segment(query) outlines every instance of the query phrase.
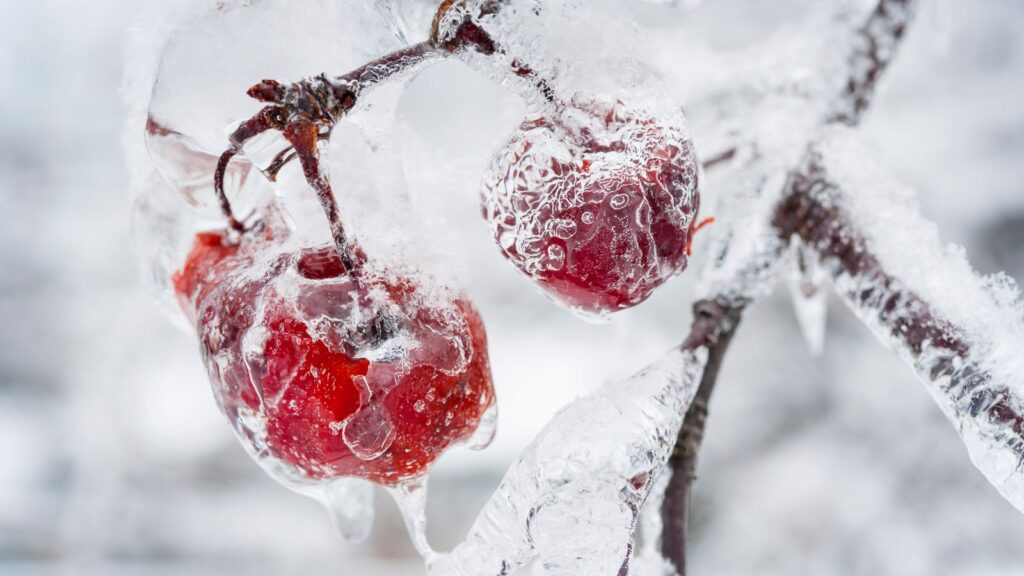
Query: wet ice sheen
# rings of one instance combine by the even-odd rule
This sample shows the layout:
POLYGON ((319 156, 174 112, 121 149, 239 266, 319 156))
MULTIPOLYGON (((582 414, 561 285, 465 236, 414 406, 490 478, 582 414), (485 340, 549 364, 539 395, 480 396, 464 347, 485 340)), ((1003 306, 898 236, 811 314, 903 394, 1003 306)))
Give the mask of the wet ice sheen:
MULTIPOLYGON (((235 1, 187 0, 171 5, 154 6, 138 20, 137 44, 146 48, 129 65, 131 99, 149 106, 133 112, 128 125, 145 138, 132 138, 129 152, 138 161, 134 166, 136 237, 148 279, 170 313, 181 318, 171 278, 185 259, 197 230, 222 226, 213 191, 213 166, 226 145, 229 126, 260 108, 244 92, 262 77, 293 81, 322 72, 341 73, 404 45, 411 35, 410 21, 420 27, 430 1, 410 0, 336 2, 329 0, 304 1, 301 11, 284 0, 235 1), (287 50, 266 38, 287 39, 287 50)), ((361 234, 364 229, 353 226, 366 252, 379 264, 367 273, 391 273, 421 280, 423 307, 452 300, 451 285, 442 286, 424 269, 455 282, 458 276, 432 266, 437 257, 409 257, 407 237, 430 235, 392 215, 382 224, 383 210, 373 202, 408 202, 401 166, 391 145, 394 111, 401 92, 384 87, 345 131, 343 144, 324 153, 346 178, 344 189, 352 194, 341 202, 366 229, 386 231, 377 235, 361 234), (360 203, 358 192, 373 200, 360 203)), ((364 481, 332 478, 312 479, 270 453, 264 408, 278 408, 285 389, 266 394, 255 385, 261 411, 234 404, 230 391, 255 381, 268 369, 263 353, 268 331, 257 321, 242 337, 238 350, 222 350, 208 359, 215 390, 228 390, 220 400, 247 451, 276 479, 291 489, 324 502, 340 535, 349 540, 365 539, 373 522, 372 487, 364 481)), ((230 165, 225 184, 236 214, 243 218, 254 212, 281 228, 281 243, 251 265, 249 276, 269 278, 277 257, 301 246, 317 245, 326 235, 321 211, 304 211, 305 201, 316 202, 295 166, 285 170, 273 186, 254 169, 283 146, 280 138, 269 134, 246 149, 258 163, 240 157, 230 165)), ((296 306, 294 313, 309 328, 310 335, 330 345, 350 338, 366 320, 345 286, 331 287, 287 274, 274 279, 267 293, 275 291, 296 306)), ((449 312, 416 340, 399 332, 381 346, 359 350, 371 362, 416 363, 417 350, 435 350, 441 369, 454 376, 469 362, 464 342, 442 327, 460 316, 449 312)), ((343 421, 329 423, 331 432, 358 458, 370 462, 385 454, 395 440, 394 422, 378 402, 373 402, 343 421)), ((364 396, 384 397, 397 376, 383 370, 378 378, 372 369, 362 381, 364 396)), ((485 447, 493 436, 496 410, 490 409, 470 442, 475 448, 485 447)), ((447 426, 454 415, 450 413, 429 424, 447 426)), ((387 294, 370 294, 368 298, 386 304, 387 294)), ((267 302, 259 302, 256 318, 265 315, 267 302)), ((221 338, 213 329, 212 342, 221 338)))
POLYGON ((615 575, 628 560, 639 513, 662 471, 673 446, 687 408, 697 388, 707 355, 703 350, 697 353, 670 352, 650 367, 625 381, 610 383, 561 410, 514 463, 472 527, 466 540, 449 554, 439 556, 428 566, 431 576, 477 576, 507 574, 537 558, 541 573, 550 576, 615 575))
POLYGON ((828 296, 830 287, 827 281, 827 272, 821 265, 816 255, 797 238, 793 238, 791 244, 789 287, 797 319, 806 344, 812 354, 819 355, 823 353, 826 337, 828 296))

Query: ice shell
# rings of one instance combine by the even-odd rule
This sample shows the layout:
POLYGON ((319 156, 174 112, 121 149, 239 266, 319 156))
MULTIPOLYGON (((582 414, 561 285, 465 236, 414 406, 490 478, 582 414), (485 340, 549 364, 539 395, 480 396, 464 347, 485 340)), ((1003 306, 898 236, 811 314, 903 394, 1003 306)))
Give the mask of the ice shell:
POLYGON ((591 318, 636 305, 687 265, 691 231, 699 206, 699 177, 694 150, 682 115, 577 94, 571 104, 536 120, 527 120, 493 159, 481 193, 485 217, 503 254, 558 302, 591 318))
POLYGON ((418 296, 420 283, 362 276, 357 282, 347 274, 334 247, 295 251, 275 240, 288 229, 262 230, 270 239, 260 241, 259 234, 244 235, 239 245, 215 233, 200 235, 188 263, 175 278, 184 305, 195 320, 215 397, 245 446, 275 478, 289 485, 327 483, 341 477, 358 477, 389 485, 419 475, 450 446, 470 439, 494 401, 482 322, 473 308, 452 291, 446 304, 418 296))
POLYGON ((629 562, 629 551, 642 505, 661 472, 673 446, 687 408, 697 388, 706 359, 706 352, 688 353, 673 350, 649 368, 627 380, 606 385, 561 410, 514 463, 472 527, 467 539, 450 554, 437 556, 428 566, 431 576, 477 576, 483 574, 509 574, 537 557, 545 575, 553 576, 616 574, 629 562))

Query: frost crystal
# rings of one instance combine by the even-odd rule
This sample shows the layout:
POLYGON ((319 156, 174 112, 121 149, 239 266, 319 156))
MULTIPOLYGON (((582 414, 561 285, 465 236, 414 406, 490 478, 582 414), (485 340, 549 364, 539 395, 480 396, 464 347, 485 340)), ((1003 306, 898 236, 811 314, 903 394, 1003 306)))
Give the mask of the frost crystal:
POLYGON ((542 573, 553 576, 617 574, 628 565, 639 514, 670 454, 687 408, 697 388, 706 359, 705 350, 695 353, 672 351, 650 367, 626 381, 609 384, 563 409, 520 456, 476 521, 467 539, 450 554, 439 557, 430 565, 429 573, 438 576, 472 576, 508 574, 537 557, 542 573))

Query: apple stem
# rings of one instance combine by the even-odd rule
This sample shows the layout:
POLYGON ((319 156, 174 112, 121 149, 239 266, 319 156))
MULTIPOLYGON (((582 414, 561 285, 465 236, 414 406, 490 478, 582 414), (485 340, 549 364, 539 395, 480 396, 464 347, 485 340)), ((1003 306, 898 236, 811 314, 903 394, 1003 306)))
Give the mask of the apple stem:
POLYGON ((222 212, 228 221, 231 229, 241 233, 246 231, 246 227, 234 216, 231 205, 224 188, 224 180, 229 163, 241 150, 241 146, 246 141, 281 124, 281 119, 278 110, 268 106, 252 117, 239 125, 230 137, 231 145, 219 158, 214 176, 214 189, 222 212))
POLYGON ((276 181, 278 174, 287 164, 296 159, 300 160, 306 180, 315 191, 330 225, 332 237, 347 270, 355 274, 356 263, 349 246, 331 184, 321 162, 318 143, 329 138, 333 127, 354 108, 360 96, 367 90, 377 85, 410 75, 431 61, 443 58, 447 54, 428 40, 387 54, 333 80, 322 74, 287 86, 273 80, 264 80, 249 89, 248 94, 255 99, 269 104, 253 117, 241 123, 229 138, 230 146, 219 158, 214 177, 215 191, 220 207, 231 229, 243 233, 247 228, 235 217, 224 189, 224 181, 230 161, 241 152, 246 142, 258 135, 272 129, 281 131, 291 145, 279 152, 263 172, 269 180, 276 181))
POLYGON ((345 269, 354 276, 357 272, 356 261, 350 248, 336 199, 333 192, 329 177, 321 162, 317 144, 319 140, 319 130, 316 125, 308 122, 289 124, 284 131, 284 136, 293 146, 295 156, 299 159, 306 180, 316 193, 329 224, 333 240, 345 269))

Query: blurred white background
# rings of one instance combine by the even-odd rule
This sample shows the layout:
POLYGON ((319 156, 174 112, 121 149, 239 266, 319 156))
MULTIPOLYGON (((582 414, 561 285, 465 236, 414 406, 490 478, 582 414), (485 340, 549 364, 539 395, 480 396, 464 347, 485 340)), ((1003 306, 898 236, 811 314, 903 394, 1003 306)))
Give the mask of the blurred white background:
MULTIPOLYGON (((0 150, 0 574, 421 574, 393 506, 382 497, 372 541, 354 548, 340 545, 319 505, 278 487, 249 460, 214 407, 192 337, 168 324, 141 288, 130 239, 130 199, 121 143, 123 112, 120 94, 124 31, 142 3, 136 0, 62 1, 8 2, 0 19, 0 150)), ((801 339, 787 295, 781 292, 751 313, 730 354, 713 408, 696 496, 693 574, 1014 575, 1024 574, 1024 519, 973 469, 955 432, 910 373, 839 306, 831 307, 829 340, 822 358, 811 357, 801 339)), ((479 216, 476 196, 481 167, 523 112, 520 102, 457 64, 443 64, 423 74, 409 89, 402 106, 403 119, 424 138, 425 150, 445 150, 451 166, 429 189, 450 191, 443 201, 452 233, 463 241, 472 294, 488 323, 501 418, 496 443, 485 453, 457 451, 442 460, 431 480, 430 538, 442 550, 459 540, 513 458, 560 406, 604 381, 629 375, 681 340, 687 331, 693 279, 685 275, 659 291, 651 301, 604 326, 585 325, 545 300, 499 256, 479 216)), ((925 9, 863 129, 898 175, 919 190, 923 209, 983 272, 1003 270, 1024 281, 1024 10, 1020 0, 925 0, 925 9)), ((692 33, 722 48, 756 42, 823 3, 806 0, 709 0, 693 9, 641 4, 633 9, 656 41, 692 33)))

